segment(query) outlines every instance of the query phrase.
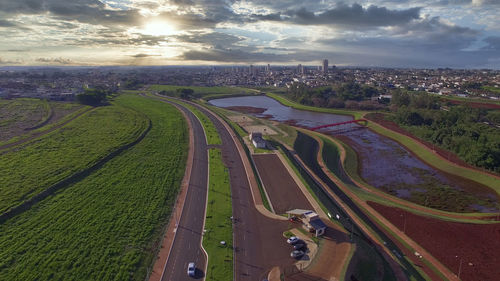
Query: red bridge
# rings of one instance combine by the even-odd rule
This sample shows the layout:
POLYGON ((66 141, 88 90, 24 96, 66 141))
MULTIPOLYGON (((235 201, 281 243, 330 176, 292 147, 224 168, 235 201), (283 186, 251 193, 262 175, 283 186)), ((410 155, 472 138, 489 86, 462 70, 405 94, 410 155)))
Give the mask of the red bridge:
POLYGON ((336 123, 323 125, 309 129, 315 131, 320 129, 330 127, 337 126, 354 123, 366 126, 368 122, 368 120, 363 118, 364 119, 360 119, 347 121, 336 123))

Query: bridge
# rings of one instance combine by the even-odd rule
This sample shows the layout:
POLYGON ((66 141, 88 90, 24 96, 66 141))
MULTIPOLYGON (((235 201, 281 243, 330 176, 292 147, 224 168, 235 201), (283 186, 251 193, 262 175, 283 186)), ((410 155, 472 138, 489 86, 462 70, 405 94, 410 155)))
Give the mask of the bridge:
POLYGON ((347 121, 336 123, 329 124, 323 125, 309 129, 315 131, 324 128, 337 126, 354 123, 364 126, 366 126, 368 122, 368 120, 363 118, 361 119, 359 119, 347 121))

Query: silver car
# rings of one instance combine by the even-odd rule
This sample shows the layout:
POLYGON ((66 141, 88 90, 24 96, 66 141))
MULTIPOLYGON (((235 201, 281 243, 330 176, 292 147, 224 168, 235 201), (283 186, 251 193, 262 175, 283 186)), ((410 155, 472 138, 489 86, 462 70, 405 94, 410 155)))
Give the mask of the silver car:
POLYGON ((188 276, 193 277, 195 276, 195 268, 196 270, 195 264, 194 262, 190 262, 188 265, 187 272, 188 276))

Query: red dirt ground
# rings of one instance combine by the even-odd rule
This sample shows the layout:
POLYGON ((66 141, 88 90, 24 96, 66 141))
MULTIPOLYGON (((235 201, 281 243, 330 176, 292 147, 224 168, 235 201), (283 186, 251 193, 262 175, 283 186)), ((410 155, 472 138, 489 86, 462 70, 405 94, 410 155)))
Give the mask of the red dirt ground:
POLYGON ((368 202, 368 204, 401 230, 403 230, 406 216, 406 234, 416 242, 418 243, 457 275, 462 261, 460 279, 467 281, 476 281, 499 280, 500 272, 500 224, 472 224, 449 222, 417 215, 410 213, 398 208, 385 206, 374 202, 368 202))
POLYGON ((500 109, 500 105, 496 104, 489 103, 471 102, 460 101, 454 100, 445 99, 445 101, 449 102, 456 105, 459 104, 465 104, 473 108, 494 109, 500 109))
POLYGON ((254 162, 261 177, 272 205, 277 214, 284 214, 288 211, 294 209, 302 209, 313 210, 312 206, 300 190, 300 188, 289 173, 288 171, 276 154, 254 154, 253 156, 254 162))
POLYGON ((497 174, 484 170, 480 169, 469 164, 462 160, 458 156, 451 152, 443 149, 429 142, 423 140, 413 135, 407 131, 400 127, 395 122, 384 119, 384 115, 380 113, 370 113, 366 115, 365 114, 365 118, 378 124, 386 128, 404 135, 409 137, 421 143, 442 157, 458 165, 477 170, 486 173, 493 175, 498 176, 497 174))

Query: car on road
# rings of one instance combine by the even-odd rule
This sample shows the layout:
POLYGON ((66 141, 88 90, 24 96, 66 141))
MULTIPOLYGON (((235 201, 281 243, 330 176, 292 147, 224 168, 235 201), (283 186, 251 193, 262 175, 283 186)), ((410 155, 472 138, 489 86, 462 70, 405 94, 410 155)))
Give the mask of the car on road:
POLYGON ((194 262, 190 262, 188 265, 187 272, 188 276, 194 277, 195 275, 195 271, 196 269, 195 264, 194 262))
POLYGON ((292 245, 300 241, 300 239, 298 237, 294 236, 293 236, 289 238, 288 237, 287 242, 288 244, 292 244, 292 245))
POLYGON ((305 247, 305 244, 303 243, 297 243, 293 245, 293 246, 295 250, 299 250, 305 247))
POLYGON ((291 252, 290 256, 293 258, 298 258, 302 257, 305 253, 303 251, 297 250, 295 250, 291 252))

